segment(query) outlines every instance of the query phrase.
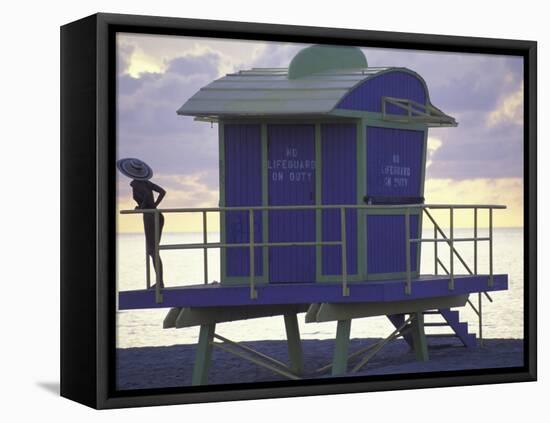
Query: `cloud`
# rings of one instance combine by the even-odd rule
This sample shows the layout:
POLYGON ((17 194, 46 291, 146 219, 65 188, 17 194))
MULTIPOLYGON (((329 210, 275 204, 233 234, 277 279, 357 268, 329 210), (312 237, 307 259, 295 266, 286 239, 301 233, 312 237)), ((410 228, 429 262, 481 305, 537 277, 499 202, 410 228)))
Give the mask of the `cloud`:
POLYGON ((217 127, 211 128, 208 124, 195 122, 192 118, 177 116, 176 111, 184 101, 217 76, 220 58, 214 54, 209 53, 204 56, 184 56, 169 61, 164 73, 141 73, 137 79, 127 74, 118 76, 117 107, 117 157, 129 156, 140 157, 151 165, 156 173, 190 175, 200 172, 204 181, 210 189, 218 189, 218 179, 217 172, 218 156, 217 127))
MULTIPOLYGON (((194 121, 192 117, 177 116, 176 110, 197 91, 225 73, 256 67, 287 67, 294 55, 307 44, 261 42, 238 40, 219 40, 207 38, 123 34, 119 39, 119 72, 117 89, 117 157, 140 157, 151 165, 155 172, 172 191, 175 198, 185 204, 193 198, 203 204, 214 201, 212 195, 218 191, 218 128, 207 123, 194 121), (198 189, 201 185, 207 194, 201 198, 198 189), (171 180, 176 176, 191 178, 179 181, 171 180)), ((427 184, 430 179, 461 181, 484 179, 520 178, 523 174, 523 131, 518 112, 518 89, 523 79, 522 59, 510 56, 480 55, 364 48, 370 66, 406 66, 420 73, 428 84, 432 102, 460 122, 457 128, 430 128, 428 141, 427 184)))
POLYGON ((122 44, 117 46, 117 58, 116 71, 117 75, 121 75, 127 73, 130 65, 131 56, 134 51, 134 46, 130 45, 126 45, 122 44))
POLYGON ((428 137, 427 140, 427 149, 426 168, 430 167, 432 163, 432 158, 434 154, 441 146, 442 145, 442 141, 438 138, 432 137, 428 137))
MULTIPOLYGON (((523 178, 476 178, 457 181, 449 178, 431 178, 426 181, 425 196, 427 204, 482 204, 505 205, 507 209, 494 211, 495 226, 519 227, 523 226, 523 178)), ((473 226, 473 211, 457 212, 457 226, 468 227, 473 226)), ((448 217, 448 210, 443 213, 438 213, 443 225, 447 227, 448 217)), ((486 211, 482 217, 480 211, 480 225, 487 226, 487 221, 486 211)))
POLYGON ((119 40, 121 47, 119 51, 125 64, 126 73, 119 74, 117 81, 117 157, 140 157, 151 165, 156 173, 168 175, 197 175, 209 190, 218 190, 218 125, 212 126, 206 123, 194 121, 192 117, 177 116, 176 110, 196 92, 220 76, 222 70, 233 71, 252 67, 285 66, 301 46, 292 44, 231 42, 221 43, 201 43, 194 39, 126 37, 119 40), (164 57, 155 59, 163 70, 158 72, 142 72, 135 76, 128 73, 135 59, 161 52, 164 57), (227 51, 220 51, 220 47, 227 47, 227 51), (179 55, 175 56, 176 45, 179 55))
POLYGON ((202 75, 206 79, 214 80, 219 74, 218 69, 222 60, 221 56, 214 52, 209 51, 201 55, 194 54, 175 58, 167 62, 165 74, 177 74, 186 77, 190 75, 202 75))
POLYGON ((489 113, 487 120, 487 126, 491 128, 503 124, 523 125, 523 110, 524 102, 523 81, 522 81, 518 90, 504 97, 499 103, 496 109, 489 113))
MULTIPOLYGON (((188 175, 176 175, 156 174, 153 178, 154 182, 166 190, 166 195, 161 204, 161 208, 190 207, 217 207, 219 195, 218 190, 209 188, 203 181, 203 175, 199 173, 188 175)), ((127 207, 132 209, 137 205, 132 198, 132 189, 130 185, 130 179, 122 175, 118 175, 117 184, 117 195, 120 204, 124 204, 127 207)))
POLYGON ((427 84, 432 102, 445 111, 454 113, 475 110, 485 111, 493 108, 502 94, 509 93, 516 90, 518 84, 523 78, 523 61, 522 57, 463 53, 431 52, 411 50, 364 48, 363 51, 367 57, 370 66, 389 66, 406 67, 420 74, 427 84))
POLYGON ((523 173, 523 128, 520 124, 511 126, 506 123, 501 123, 492 127, 487 127, 486 120, 489 112, 480 115, 477 111, 461 113, 459 126, 455 128, 433 128, 428 132, 442 141, 442 145, 431 156, 432 165, 427 169, 427 178, 451 178, 456 179, 483 178, 521 177, 523 173))
POLYGON ((202 173, 188 175, 157 175, 156 182, 161 185, 167 190, 167 194, 163 203, 163 207, 218 207, 219 194, 218 190, 209 188, 204 182, 205 178, 202 173))

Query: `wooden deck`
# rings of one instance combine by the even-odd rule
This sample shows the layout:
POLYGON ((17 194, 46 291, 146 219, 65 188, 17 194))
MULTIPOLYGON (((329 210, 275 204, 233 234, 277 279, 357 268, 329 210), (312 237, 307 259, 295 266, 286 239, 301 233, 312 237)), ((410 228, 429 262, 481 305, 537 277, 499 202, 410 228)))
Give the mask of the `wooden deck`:
POLYGON ((145 309, 177 307, 213 307, 281 304, 342 303, 367 302, 390 302, 433 297, 451 296, 481 292, 501 291, 508 289, 508 274, 493 275, 493 287, 488 287, 488 275, 454 275, 454 290, 449 290, 449 277, 445 275, 426 275, 412 280, 412 295, 405 294, 405 279, 396 280, 353 282, 349 282, 350 296, 342 296, 342 284, 325 282, 313 283, 257 284, 258 299, 250 299, 250 285, 197 284, 163 289, 163 301, 160 305, 155 302, 155 289, 145 290, 123 291, 119 293, 119 310, 145 309))

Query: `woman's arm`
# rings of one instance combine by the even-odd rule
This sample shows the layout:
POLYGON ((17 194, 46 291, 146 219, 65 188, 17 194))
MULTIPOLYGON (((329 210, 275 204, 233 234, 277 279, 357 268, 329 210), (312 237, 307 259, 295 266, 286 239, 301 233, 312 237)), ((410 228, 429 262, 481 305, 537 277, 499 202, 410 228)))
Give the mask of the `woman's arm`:
POLYGON ((161 187, 151 182, 150 182, 152 190, 158 193, 158 195, 154 205, 157 207, 163 199, 166 193, 166 191, 161 187))

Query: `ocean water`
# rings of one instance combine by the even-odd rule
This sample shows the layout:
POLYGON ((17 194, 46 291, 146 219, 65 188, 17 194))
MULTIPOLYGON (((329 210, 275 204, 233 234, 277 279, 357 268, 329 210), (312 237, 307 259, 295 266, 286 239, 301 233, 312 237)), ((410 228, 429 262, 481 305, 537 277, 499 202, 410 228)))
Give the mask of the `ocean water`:
MULTIPOLYGON (((523 230, 516 228, 495 228, 494 233, 494 273, 507 273, 509 277, 509 287, 507 291, 490 293, 493 303, 483 298, 483 338, 507 338, 522 339, 523 332, 523 230)), ((151 346, 167 346, 181 344, 196 344, 198 335, 198 327, 175 329, 162 329, 162 323, 168 309, 159 310, 117 311, 117 348, 125 348, 151 346)), ((145 288, 145 242, 143 234, 117 234, 117 287, 119 291, 145 288)), ((203 282, 203 250, 175 250, 162 252, 164 267, 164 278, 166 286, 192 285, 203 282)), ((282 316, 263 318, 218 324, 215 332, 232 340, 241 341, 286 339, 282 316)), ((386 317, 372 317, 352 320, 351 338, 387 337, 394 329, 386 317)), ((305 324, 303 313, 298 317, 302 339, 324 339, 335 338, 336 322, 305 324)), ((193 243, 202 242, 202 233, 164 233, 161 243, 193 243)), ((422 250, 421 273, 434 274, 433 244, 424 243, 422 250)), ((209 281, 220 281, 219 249, 210 249, 208 256, 209 281)), ((461 321, 468 321, 470 332, 478 334, 478 318, 469 306, 459 308, 461 321)), ((488 242, 478 242, 478 273, 488 272, 488 242)), ((455 243, 455 247, 473 269, 473 243, 455 243)), ((439 256, 448 268, 448 247, 439 243, 439 256)), ((455 237, 472 237, 473 229, 455 229, 455 237)), ((430 327, 425 329, 427 333, 449 333, 447 328, 430 327)), ((209 242, 219 241, 219 233, 208 233, 209 242)), ((455 259, 455 273, 466 273, 460 264, 455 259)), ((433 229, 423 232, 423 237, 433 238, 433 229)), ((439 316, 426 316, 427 321, 442 321, 439 316)), ((486 236, 488 229, 480 229, 477 236, 486 236)), ((477 294, 469 296, 477 307, 477 294)))

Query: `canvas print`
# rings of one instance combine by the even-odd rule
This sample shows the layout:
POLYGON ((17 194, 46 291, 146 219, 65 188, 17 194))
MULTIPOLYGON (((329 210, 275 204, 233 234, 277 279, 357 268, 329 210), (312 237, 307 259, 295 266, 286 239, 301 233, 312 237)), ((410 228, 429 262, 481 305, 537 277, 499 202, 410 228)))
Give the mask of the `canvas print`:
POLYGON ((116 37, 116 174, 116 389, 131 390, 270 382, 276 384, 316 379, 368 378, 520 367, 524 365, 523 252, 523 59, 517 56, 390 49, 370 47, 120 33, 116 37))

